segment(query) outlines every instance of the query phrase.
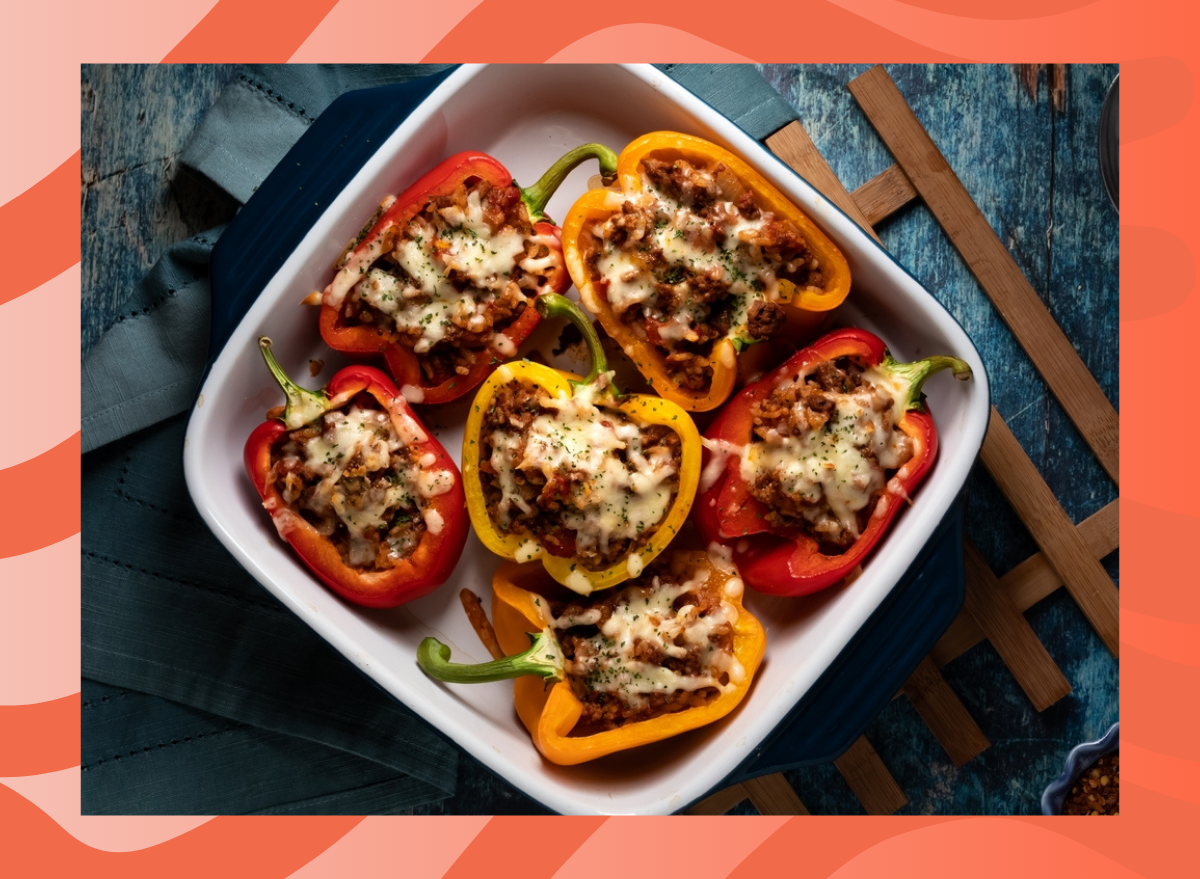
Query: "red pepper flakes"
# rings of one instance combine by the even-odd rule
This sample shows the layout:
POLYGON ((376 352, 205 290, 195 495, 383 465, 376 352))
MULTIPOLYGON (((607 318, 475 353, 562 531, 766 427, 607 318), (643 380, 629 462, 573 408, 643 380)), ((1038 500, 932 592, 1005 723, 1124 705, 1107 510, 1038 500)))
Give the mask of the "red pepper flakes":
POLYGON ((1062 815, 1119 815, 1119 751, 1102 756, 1090 769, 1085 770, 1073 785, 1063 804, 1062 815))

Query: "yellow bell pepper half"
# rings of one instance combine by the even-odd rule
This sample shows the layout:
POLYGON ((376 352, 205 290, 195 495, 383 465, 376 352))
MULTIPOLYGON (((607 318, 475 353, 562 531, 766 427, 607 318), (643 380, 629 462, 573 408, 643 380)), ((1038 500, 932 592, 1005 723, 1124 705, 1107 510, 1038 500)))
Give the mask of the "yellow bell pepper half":
POLYGON ((679 436, 681 457, 677 492, 668 511, 650 538, 635 551, 602 568, 590 568, 577 558, 552 555, 529 533, 519 534, 501 529, 488 512, 480 469, 483 421, 501 387, 515 380, 554 397, 574 395, 576 385, 594 382, 607 365, 597 337, 591 323, 575 304, 556 294, 542 294, 535 305, 546 316, 567 316, 581 329, 593 358, 592 373, 585 379, 525 360, 502 365, 484 382, 471 407, 465 427, 462 473, 468 512, 475 531, 488 549, 506 559, 525 562, 540 558, 546 570, 558 582, 581 594, 611 587, 638 575, 650 562, 664 550, 686 520, 698 487, 701 458, 700 436, 689 414, 676 404, 657 397, 619 394, 614 387, 610 400, 603 404, 641 425, 663 425, 679 436))

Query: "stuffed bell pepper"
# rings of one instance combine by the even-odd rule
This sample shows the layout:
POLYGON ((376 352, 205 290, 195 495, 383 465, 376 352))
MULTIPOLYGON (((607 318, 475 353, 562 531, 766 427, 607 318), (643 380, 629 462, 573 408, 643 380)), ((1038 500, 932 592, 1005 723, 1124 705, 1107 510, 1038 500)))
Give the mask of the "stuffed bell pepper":
POLYGON ((738 373, 738 355, 745 347, 784 332, 788 337, 814 331, 826 312, 840 304, 850 289, 850 272, 842 253, 798 208, 739 157, 701 138, 673 132, 654 132, 629 144, 618 157, 618 189, 592 189, 574 204, 563 225, 563 246, 567 267, 585 306, 636 364, 658 394, 694 412, 717 408, 732 392, 738 373))
POLYGON ((927 378, 948 367, 958 379, 969 379, 970 367, 960 359, 939 355, 910 363, 896 363, 880 339, 861 329, 846 329, 830 333, 742 391, 723 410, 704 436, 706 462, 694 519, 705 539, 726 545, 748 586, 775 595, 804 595, 836 583, 854 570, 878 543, 895 515, 927 474, 937 453, 937 432, 920 394, 927 378))
POLYGON ((305 301, 321 305, 320 332, 331 349, 354 354, 383 353, 398 386, 411 402, 438 403, 456 399, 475 387, 500 362, 514 357, 517 348, 538 323, 538 314, 527 305, 543 291, 564 291, 570 282, 562 260, 560 230, 543 215, 544 207, 567 173, 588 158, 599 158, 602 175, 613 176, 616 155, 599 144, 587 144, 566 153, 534 186, 522 190, 499 162, 488 155, 468 151, 451 157, 424 175, 397 198, 389 198, 339 259, 332 283, 305 301))
POLYGON ((460 472, 439 442, 426 431, 388 376, 370 367, 352 366, 338 372, 323 391, 302 390, 286 376, 273 354, 269 338, 258 340, 266 364, 287 396, 287 405, 268 411, 268 420, 253 431, 244 449, 245 468, 281 536, 324 583, 347 600, 369 607, 392 607, 426 595, 448 579, 465 545, 467 523, 460 472))
POLYGON ((555 580, 582 595, 637 577, 645 566, 666 547, 688 515, 698 483, 701 454, 699 433, 686 410, 658 397, 622 395, 613 383, 599 339, 590 321, 576 305, 558 294, 542 294, 535 306, 543 317, 567 316, 583 334, 592 358, 592 370, 585 380, 527 360, 498 367, 482 386, 468 414, 463 449, 463 476, 471 522, 486 547, 504 558, 525 562, 540 559, 555 580))
POLYGON ((676 552, 668 565, 660 562, 618 590, 583 598, 558 588, 538 565, 503 563, 494 577, 492 610, 496 639, 509 656, 476 666, 450 663, 450 648, 429 637, 418 648, 418 663, 429 676, 446 682, 473 683, 514 678, 515 709, 538 749, 552 764, 573 765, 660 740, 712 723, 733 711, 747 694, 765 651, 765 630, 741 605, 743 585, 733 568, 717 566, 707 554, 676 552))

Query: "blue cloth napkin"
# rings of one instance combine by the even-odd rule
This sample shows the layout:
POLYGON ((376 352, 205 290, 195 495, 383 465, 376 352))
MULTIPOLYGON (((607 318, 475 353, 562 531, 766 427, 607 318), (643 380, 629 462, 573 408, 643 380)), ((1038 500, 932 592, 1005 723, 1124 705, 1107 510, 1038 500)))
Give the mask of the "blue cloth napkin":
MULTIPOLYGON (((186 417, 206 362, 209 316, 208 261, 220 227, 178 244, 164 257, 122 305, 119 318, 83 359, 82 614, 82 808, 84 814, 168 814, 257 813, 384 814, 401 812, 453 795, 459 751, 335 652, 243 571, 204 526, 186 494, 181 461, 186 417)), ((413 65, 298 66, 270 65, 246 67, 209 110, 180 160, 244 203, 325 107, 347 90, 407 81, 442 68, 413 65)), ((752 67, 732 65, 663 65, 668 74, 760 139, 791 121, 795 114, 752 67)))

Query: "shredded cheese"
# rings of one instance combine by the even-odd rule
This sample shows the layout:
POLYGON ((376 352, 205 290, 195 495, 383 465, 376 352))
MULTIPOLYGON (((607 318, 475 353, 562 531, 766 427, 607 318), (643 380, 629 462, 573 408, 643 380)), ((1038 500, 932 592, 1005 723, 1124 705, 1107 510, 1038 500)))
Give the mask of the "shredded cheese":
POLYGON ((745 448, 725 440, 702 437, 700 442, 710 453, 709 459, 700 476, 697 492, 704 493, 710 490, 725 470, 729 457, 739 457, 745 455, 745 448))
POLYGON ((597 609, 553 619, 551 626, 560 629, 598 624, 598 634, 578 642, 574 659, 566 663, 566 672, 582 679, 589 690, 612 693, 635 709, 650 695, 714 688, 724 693, 744 681, 745 671, 730 649, 712 649, 718 636, 729 632, 737 619, 737 608, 725 600, 702 616, 695 604, 687 603, 675 610, 675 600, 702 587, 709 575, 703 569, 681 584, 666 583, 654 575, 649 584, 626 589, 619 597, 608 619, 601 623, 601 612, 597 609), (691 655, 698 657, 699 671, 695 674, 682 674, 658 664, 634 657, 647 645, 663 658, 683 659, 691 655))
MULTIPOLYGON (((472 332, 482 332, 490 326, 488 309, 495 296, 507 288, 518 265, 526 273, 507 295, 526 302, 520 287, 535 287, 539 276, 549 270, 559 258, 554 237, 536 234, 529 237, 509 224, 493 231, 487 222, 478 189, 469 193, 464 207, 453 205, 440 209, 436 226, 419 214, 398 234, 376 236, 362 253, 352 255, 324 293, 323 303, 340 309, 347 296, 353 294, 395 323, 396 329, 413 340, 414 353, 427 353, 445 338, 452 325, 472 332), (373 264, 389 251, 402 272, 396 275, 373 264), (547 256, 534 256, 542 244, 547 246, 547 256), (527 243, 535 244, 526 257, 527 243)), ((498 332, 491 337, 498 350, 512 345, 498 332)))
MULTIPOLYGON (((903 414, 895 401, 905 397, 898 380, 875 366, 863 371, 864 384, 851 392, 830 393, 836 405, 824 426, 784 437, 769 429, 761 440, 750 443, 740 450, 740 477, 750 486, 764 475, 777 481, 784 493, 804 502, 804 515, 820 529, 840 527, 856 538, 860 535, 857 516, 886 485, 885 471, 899 467, 911 455, 911 442, 902 431, 885 426, 885 420, 894 425, 903 414), (831 513, 837 523, 821 521, 831 513)), ((797 420, 803 423, 803 401, 796 400, 797 420)), ((800 374, 796 380, 803 383, 806 374, 800 374)))
POLYGON ((515 513, 533 514, 534 508, 520 495, 521 471, 539 470, 548 481, 565 472, 580 471, 586 478, 571 495, 570 505, 562 512, 563 525, 575 532, 576 548, 582 551, 606 554, 611 541, 633 539, 658 525, 669 512, 674 492, 669 480, 677 473, 671 452, 660 445, 643 452, 640 427, 616 411, 600 409, 595 402, 599 387, 595 384, 577 388, 574 394, 543 399, 542 406, 552 411, 538 415, 524 432, 503 429, 492 432, 490 462, 502 493, 498 508, 499 526, 507 528, 515 513), (624 451, 625 462, 616 456, 617 451, 624 451))
MULTIPOLYGON (((653 218, 653 227, 641 236, 626 234, 619 209, 611 218, 593 224, 592 232, 603 244, 596 261, 596 269, 607 284, 607 299, 617 313, 642 304, 648 317, 661 302, 656 290, 656 273, 647 266, 643 253, 660 252, 668 270, 657 273, 671 279, 673 269, 681 280, 673 286, 672 306, 661 309, 667 319, 658 328, 659 337, 666 343, 697 340, 696 326, 703 313, 690 298, 683 270, 728 283, 728 295, 734 298, 731 323, 725 338, 747 337, 750 305, 756 300, 781 301, 784 297, 776 273, 779 267, 763 255, 762 248, 753 243, 777 217, 765 211, 752 218, 744 216, 732 202, 719 202, 709 208, 708 218, 660 190, 643 172, 641 193, 625 193, 623 199, 653 218)), ((711 173, 695 167, 689 172, 699 180, 711 180, 711 173)))
MULTIPOLYGON (((369 567, 376 559, 376 546, 367 536, 371 531, 389 533, 397 516, 422 516, 431 533, 440 533, 443 523, 440 515, 422 502, 452 489, 455 477, 450 470, 432 468, 438 458, 430 453, 415 461, 405 450, 414 437, 415 424, 405 409, 389 412, 352 405, 348 409, 327 411, 319 422, 321 433, 304 441, 300 455, 292 455, 319 479, 305 500, 305 507, 320 515, 331 513, 345 526, 348 535, 347 564, 369 567)), ((385 537, 389 553, 398 558, 408 557, 418 538, 404 530, 385 537)), ((297 486, 284 486, 284 498, 291 504, 301 495, 297 486)))

